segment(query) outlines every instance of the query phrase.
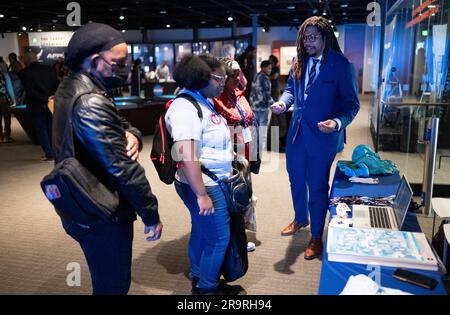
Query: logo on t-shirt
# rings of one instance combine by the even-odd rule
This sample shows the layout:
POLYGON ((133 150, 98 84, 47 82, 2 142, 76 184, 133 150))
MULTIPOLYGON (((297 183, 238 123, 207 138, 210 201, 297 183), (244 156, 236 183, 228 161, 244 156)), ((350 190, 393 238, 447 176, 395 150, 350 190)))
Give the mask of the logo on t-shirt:
POLYGON ((212 123, 216 125, 220 125, 222 121, 220 116, 215 114, 216 113, 212 113, 210 117, 212 123))

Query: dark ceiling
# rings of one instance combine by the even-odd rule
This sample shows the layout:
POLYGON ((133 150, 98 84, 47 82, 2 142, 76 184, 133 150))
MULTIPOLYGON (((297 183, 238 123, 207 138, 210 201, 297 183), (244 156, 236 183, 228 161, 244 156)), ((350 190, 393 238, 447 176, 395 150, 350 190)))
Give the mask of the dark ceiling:
MULTIPOLYGON (((258 14, 260 26, 297 26, 306 18, 312 15, 321 15, 325 11, 328 18, 338 24, 345 23, 364 23, 369 12, 365 8, 370 1, 354 0, 343 1, 309 0, 197 0, 193 1, 173 0, 160 1, 152 0, 133 0, 129 1, 107 0, 84 1, 77 0, 81 7, 81 25, 90 21, 106 23, 118 29, 157 29, 166 28, 167 23, 172 28, 185 28, 230 27, 234 21, 237 27, 252 26, 252 15, 258 14), (228 21, 229 16, 233 16, 233 22, 228 21), (123 20, 119 19, 120 15, 124 16, 123 20)), ((37 31, 40 27, 43 31, 54 30, 69 30, 74 29, 66 25, 66 17, 69 12, 66 7, 70 0, 54 0, 12 1, 2 0, 0 6, 0 32, 19 32, 23 26, 27 27, 27 31, 37 31)))

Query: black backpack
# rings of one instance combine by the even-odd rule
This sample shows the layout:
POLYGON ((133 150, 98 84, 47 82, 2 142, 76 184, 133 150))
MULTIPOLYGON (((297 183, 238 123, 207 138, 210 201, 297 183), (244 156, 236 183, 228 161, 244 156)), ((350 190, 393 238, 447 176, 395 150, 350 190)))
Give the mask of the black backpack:
POLYGON ((178 162, 174 161, 171 152, 174 142, 170 133, 168 132, 165 121, 165 116, 168 109, 175 99, 180 98, 185 98, 194 105, 198 113, 198 117, 202 120, 203 116, 201 108, 195 98, 190 95, 185 93, 181 93, 175 98, 167 102, 165 106, 165 109, 159 120, 158 124, 155 129, 151 153, 150 157, 161 181, 169 185, 173 183, 175 179, 175 174, 178 167, 178 162))

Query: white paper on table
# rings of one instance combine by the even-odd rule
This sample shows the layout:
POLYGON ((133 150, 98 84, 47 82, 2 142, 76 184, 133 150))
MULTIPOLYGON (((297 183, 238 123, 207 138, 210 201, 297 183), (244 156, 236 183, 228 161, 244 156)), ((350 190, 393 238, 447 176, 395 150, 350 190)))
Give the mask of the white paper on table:
POLYGON ((346 285, 340 295, 411 295, 411 293, 396 289, 388 288, 380 286, 374 281, 370 278, 362 274, 354 276, 350 276, 346 285))

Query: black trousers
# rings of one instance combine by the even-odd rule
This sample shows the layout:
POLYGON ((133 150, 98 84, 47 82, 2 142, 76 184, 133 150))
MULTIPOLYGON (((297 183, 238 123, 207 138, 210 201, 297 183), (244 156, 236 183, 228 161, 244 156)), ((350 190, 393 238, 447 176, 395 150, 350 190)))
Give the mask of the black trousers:
POLYGON ((106 223, 94 226, 86 226, 78 224, 73 221, 62 219, 63 226, 66 232, 80 244, 86 259, 90 271, 94 295, 127 295, 131 281, 132 246, 133 236, 133 222, 119 223, 106 223))
POLYGON ((6 98, 4 98, 0 97, 0 138, 4 138, 2 137, 9 138, 11 135, 11 115, 9 107, 10 105, 6 98), (3 119, 4 121, 4 130, 3 127, 3 119))

